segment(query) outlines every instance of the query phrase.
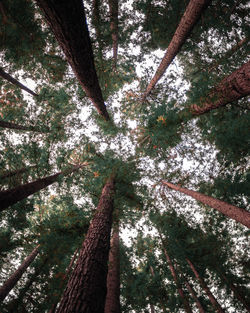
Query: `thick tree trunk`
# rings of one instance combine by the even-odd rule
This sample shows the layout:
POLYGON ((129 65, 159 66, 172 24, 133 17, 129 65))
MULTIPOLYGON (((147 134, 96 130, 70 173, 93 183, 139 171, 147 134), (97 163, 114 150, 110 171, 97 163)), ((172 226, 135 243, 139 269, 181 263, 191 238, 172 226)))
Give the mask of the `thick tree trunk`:
POLYGON ((143 102, 163 75, 167 68, 181 49, 182 45, 183 45, 190 34, 193 28, 198 21, 202 13, 206 8, 210 0, 190 0, 185 12, 177 28, 173 37, 163 58, 154 76, 150 82, 147 88, 142 97, 142 102, 143 102))
POLYGON ((4 69, 0 67, 0 76, 7 80, 13 84, 24 90, 29 93, 33 96, 38 96, 37 94, 24 85, 7 73, 3 70, 4 69))
POLYGON ((110 20, 110 27, 113 45, 113 70, 116 70, 117 63, 118 49, 118 0, 108 0, 109 4, 110 20))
POLYGON ((48 186, 57 181, 59 176, 65 175, 75 171, 79 169, 81 167, 79 166, 75 166, 74 168, 63 172, 60 172, 56 174, 43 178, 37 180, 33 182, 18 186, 18 187, 9 190, 3 191, 0 192, 0 211, 22 200, 35 193, 48 186))
POLYGON ((65 55, 67 60, 84 90, 95 106, 99 114, 103 116, 105 120, 109 120, 109 116, 104 103, 95 68, 93 53, 84 11, 83 0, 73 0, 69 1, 63 0, 37 0, 37 3, 44 13, 47 20, 55 36, 65 55))
POLYGON ((194 299, 196 304, 198 308, 200 313, 206 313, 202 306, 202 305, 197 296, 194 290, 190 284, 189 285, 188 281, 185 281, 185 283, 187 287, 187 288, 191 294, 194 299))
POLYGON ((119 253, 120 255, 119 246, 119 221, 117 220, 114 224, 109 254, 109 262, 107 280, 107 292, 105 304, 105 313, 120 313, 120 260, 119 253))
POLYGON ((0 289, 0 301, 3 301, 5 298, 14 287, 22 276, 23 274, 29 266, 33 261, 37 255, 38 254, 40 245, 38 245, 32 252, 23 262, 20 266, 16 271, 17 272, 13 273, 10 277, 3 285, 0 289))
POLYGON ((203 289, 206 293, 212 305, 218 313, 225 313, 225 312, 217 301, 207 285, 206 284, 202 277, 199 274, 195 268, 192 262, 187 258, 186 259, 186 260, 194 274, 196 278, 199 282, 203 289))
POLYGON ((167 186, 171 189, 182 192, 183 193, 190 196, 195 199, 215 209, 216 209, 222 213, 226 216, 231 218, 250 228, 250 212, 247 211, 243 209, 232 205, 225 202, 198 192, 184 188, 181 187, 168 182, 162 181, 162 185, 163 184, 167 186))
POLYGON ((240 99, 249 95, 250 93, 250 61, 245 64, 226 78, 222 80, 220 84, 216 87, 214 89, 209 95, 203 102, 200 106, 195 104, 191 105, 190 110, 193 115, 201 115, 210 111, 226 105, 227 104, 240 99))
POLYGON ((49 131, 49 130, 46 126, 46 130, 42 130, 37 127, 33 126, 23 126, 12 122, 8 122, 1 120, 0 121, 0 127, 4 128, 20 130, 27 131, 32 131, 36 132, 45 133, 49 131))
POLYGON ((93 218, 81 249, 80 254, 75 267, 69 280, 58 309, 56 313, 97 313, 104 312, 105 303, 108 266, 108 258, 110 243, 110 235, 112 223, 113 201, 115 189, 114 184, 114 178, 109 178, 104 187, 97 207, 95 216, 93 218))

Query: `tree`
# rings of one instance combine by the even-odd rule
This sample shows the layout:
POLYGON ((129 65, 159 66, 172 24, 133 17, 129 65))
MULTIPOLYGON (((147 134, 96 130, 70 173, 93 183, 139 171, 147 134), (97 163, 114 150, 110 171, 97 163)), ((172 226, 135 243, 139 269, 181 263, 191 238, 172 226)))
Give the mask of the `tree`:
POLYGON ((42 130, 41 130, 38 128, 34 126, 25 126, 16 124, 16 123, 4 121, 0 120, 0 127, 5 128, 20 130, 29 131, 43 132, 48 132, 49 130, 47 129, 46 131, 42 130))
POLYGON ((113 69, 115 72, 117 64, 118 46, 118 4, 118 0, 109 0, 110 21, 110 27, 113 44, 113 69))

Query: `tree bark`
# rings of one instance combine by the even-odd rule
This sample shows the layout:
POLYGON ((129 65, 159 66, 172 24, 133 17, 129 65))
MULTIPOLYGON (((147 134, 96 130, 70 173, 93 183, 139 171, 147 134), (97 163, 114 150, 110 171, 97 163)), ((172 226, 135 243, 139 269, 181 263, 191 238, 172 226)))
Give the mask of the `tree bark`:
POLYGON ((43 12, 54 34, 66 57, 66 58, 82 87, 96 108, 98 112, 105 120, 109 120, 109 116, 103 98, 95 68, 94 62, 94 58, 90 39, 82 0, 73 0, 69 1, 63 0, 36 0, 39 6, 43 12))
POLYGON ((24 85, 14 78, 9 74, 4 71, 3 68, 0 67, 0 76, 7 80, 13 84, 24 90, 29 93, 33 96, 38 96, 38 94, 37 94, 24 85))
POLYGON ((211 0, 190 0, 185 12, 177 28, 173 37, 163 58, 154 76, 150 82, 147 88, 142 97, 142 102, 144 102, 146 98, 160 79, 163 75, 167 68, 181 49, 183 45, 193 29, 195 25, 198 21, 202 13, 206 8, 210 1, 211 0))
POLYGON ((234 206, 225 202, 198 192, 184 188, 181 187, 168 182, 162 181, 163 184, 176 191, 179 191, 187 195, 188 195, 204 204, 205 204, 215 209, 216 209, 226 216, 231 218, 244 225, 249 228, 250 228, 250 213, 244 209, 234 206))
POLYGON ((188 281, 185 281, 185 283, 187 287, 187 288, 191 294, 195 301, 200 313, 206 313, 202 306, 202 305, 197 296, 194 290, 190 284, 189 285, 188 281))
POLYGON ((12 189, 3 191, 0 192, 0 211, 22 200, 35 193, 48 186, 57 181, 59 176, 65 175, 75 171, 79 169, 80 167, 81 166, 76 166, 72 169, 62 172, 43 178, 37 180, 30 183, 24 184, 12 189))
POLYGON ((118 48, 118 0, 109 0, 108 3, 109 3, 110 21, 110 27, 113 45, 113 69, 115 72, 117 64, 118 48))
POLYGON ((8 122, 1 120, 0 121, 0 127, 5 128, 20 130, 28 131, 32 131, 36 132, 45 133, 49 131, 49 130, 46 126, 46 130, 42 130, 37 127, 33 126, 23 126, 12 122, 8 122))
POLYGON ((40 245, 39 244, 23 262, 20 266, 10 277, 3 285, 0 289, 0 301, 3 301, 5 298, 14 287, 22 276, 23 274, 29 266, 34 260, 37 255, 38 254, 40 245))
POLYGON ((186 259, 186 260, 194 274, 196 278, 199 282, 203 289, 206 293, 212 305, 218 313, 225 313, 225 312, 217 301, 207 285, 206 284, 202 277, 199 274, 195 268, 192 262, 187 258, 186 259))
POLYGON ((103 189, 97 208, 82 246, 78 260, 66 287, 60 304, 57 313, 97 313, 104 312, 106 292, 106 283, 108 268, 108 258, 110 243, 110 235, 112 223, 113 201, 115 189, 114 182, 114 178, 110 177, 107 181, 103 189))
POLYGON ((119 253, 120 255, 119 246, 119 222, 118 220, 112 225, 114 225, 109 254, 109 262, 107 280, 107 292, 105 304, 105 313, 120 313, 120 260, 119 253))
POLYGON ((193 115, 201 115, 210 111, 226 105, 227 104, 240 99, 249 95, 250 93, 250 60, 249 62, 244 64, 244 65, 227 77, 221 81, 221 83, 214 89, 200 106, 195 104, 190 106, 190 110, 193 115))

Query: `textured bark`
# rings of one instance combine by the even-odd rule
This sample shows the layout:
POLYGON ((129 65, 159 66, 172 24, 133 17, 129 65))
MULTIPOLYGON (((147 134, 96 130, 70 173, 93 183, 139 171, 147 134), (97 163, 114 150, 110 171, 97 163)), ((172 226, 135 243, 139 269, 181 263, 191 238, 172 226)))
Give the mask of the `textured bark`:
POLYGON ((116 70, 117 63, 118 49, 118 0, 108 0, 109 4, 110 20, 110 27, 113 45, 113 70, 116 70))
POLYGON ((10 277, 3 285, 0 289, 0 301, 3 301, 5 298, 14 287, 22 276, 23 274, 29 266, 34 260, 37 255, 38 254, 40 245, 39 244, 23 262, 20 266, 10 277))
POLYGON ((37 94, 24 85, 7 73, 3 70, 4 69, 0 67, 0 76, 7 80, 13 84, 24 90, 29 93, 33 96, 38 96, 37 94))
POLYGON ((245 64, 226 78, 222 80, 220 84, 216 87, 202 103, 200 106, 195 104, 191 105, 190 110, 193 115, 200 115, 208 112, 214 109, 227 105, 227 104, 240 99, 249 95, 250 93, 250 61, 245 64))
POLYGON ((202 13, 206 8, 210 0, 190 0, 185 12, 177 28, 173 37, 163 58, 154 76, 150 82, 145 92, 142 97, 143 102, 149 94, 160 79, 163 75, 167 68, 181 49, 182 45, 183 45, 190 34, 193 28, 198 21, 202 13))
POLYGON ((96 108, 99 114, 103 116, 105 120, 109 120, 109 116, 105 106, 101 90, 99 84, 94 63, 94 58, 84 11, 83 1, 79 0, 73 0, 69 1, 63 0, 37 0, 38 5, 42 10, 55 36, 65 55, 67 60, 85 92, 96 108))
POLYGON ((104 311, 106 292, 106 283, 108 268, 108 258, 110 243, 110 235, 112 223, 113 202, 114 194, 114 178, 109 178, 103 189, 97 208, 82 246, 78 260, 66 287, 60 304, 57 313, 99 313, 104 311))
POLYGON ((119 253, 120 255, 119 246, 119 227, 118 220, 114 225, 113 232, 109 254, 109 262, 107 280, 107 292, 105 304, 105 313, 120 313, 120 262, 119 253))
POLYGON ((33 194, 50 185, 58 180, 59 176, 62 176, 68 174, 77 170, 81 167, 79 166, 75 166, 74 168, 63 172, 60 172, 56 174, 43 178, 37 180, 33 182, 18 186, 18 187, 9 190, 3 191, 0 192, 0 211, 24 199, 33 194))
POLYGON ((185 281, 185 283, 187 287, 187 288, 191 294, 194 299, 196 304, 198 308, 200 313, 206 313, 202 306, 202 305, 197 296, 194 290, 190 284, 189 285, 188 281, 185 281))
POLYGON ((174 190, 179 191, 187 195, 188 195, 204 204, 205 204, 215 209, 216 209, 226 216, 231 218, 250 228, 250 212, 246 211, 246 210, 227 203, 223 201, 217 199, 189 189, 183 188, 177 185, 163 181, 162 180, 162 184, 163 184, 174 190))
POLYGON ((5 128, 20 130, 29 131, 31 131, 43 133, 50 131, 49 130, 46 126, 46 130, 42 130, 37 127, 33 126, 23 126, 12 122, 8 122, 1 120, 0 121, 0 127, 5 128))
POLYGON ((217 301, 207 285, 206 284, 202 277, 199 274, 195 268, 192 262, 187 258, 186 259, 186 260, 194 274, 196 278, 199 282, 203 289, 206 293, 212 305, 218 313, 225 313, 225 312, 217 301))

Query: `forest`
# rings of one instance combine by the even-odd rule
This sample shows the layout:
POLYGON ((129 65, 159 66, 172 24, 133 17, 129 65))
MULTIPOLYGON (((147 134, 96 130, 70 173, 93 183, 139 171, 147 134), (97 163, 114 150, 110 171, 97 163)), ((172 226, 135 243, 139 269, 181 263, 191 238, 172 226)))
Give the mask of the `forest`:
POLYGON ((102 0, 0 0, 0 276, 0 313, 250 313, 249 273, 250 183, 250 118, 249 3, 245 0, 102 0))

